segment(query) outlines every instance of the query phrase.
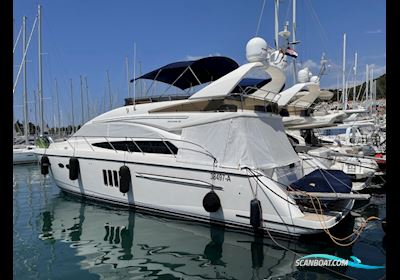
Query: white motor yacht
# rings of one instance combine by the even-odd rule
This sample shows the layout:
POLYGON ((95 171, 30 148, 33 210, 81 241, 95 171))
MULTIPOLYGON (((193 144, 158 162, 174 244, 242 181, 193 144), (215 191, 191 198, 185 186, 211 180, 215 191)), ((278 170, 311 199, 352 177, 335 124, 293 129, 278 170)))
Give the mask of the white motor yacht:
POLYGON ((296 236, 304 234, 319 233, 338 224, 349 212, 358 196, 339 186, 336 179, 326 183, 320 178, 304 176, 298 156, 292 147, 285 133, 282 118, 278 113, 276 102, 279 98, 279 94, 265 88, 281 88, 285 80, 284 72, 279 66, 281 52, 268 53, 265 41, 260 38, 254 38, 245 46, 249 63, 239 67, 233 60, 223 57, 212 57, 170 64, 140 77, 164 82, 183 89, 204 83, 210 83, 186 99, 162 101, 128 105, 107 112, 86 123, 67 141, 52 144, 46 149, 40 149, 42 175, 50 170, 56 184, 64 191, 93 199, 199 221, 223 224, 227 226, 268 231, 296 236), (235 89, 252 69, 261 69, 271 76, 270 81, 249 94, 235 94, 235 89), (302 204, 312 193, 329 202, 324 203, 322 215, 302 204))
POLYGON ((34 141, 36 140, 32 137, 15 137, 14 139, 13 152, 13 164, 24 164, 38 162, 38 158, 35 152, 36 147, 34 141))
POLYGON ((14 145, 13 148, 13 164, 18 164, 33 163, 38 161, 38 158, 35 152, 35 148, 37 148, 33 145, 14 145))

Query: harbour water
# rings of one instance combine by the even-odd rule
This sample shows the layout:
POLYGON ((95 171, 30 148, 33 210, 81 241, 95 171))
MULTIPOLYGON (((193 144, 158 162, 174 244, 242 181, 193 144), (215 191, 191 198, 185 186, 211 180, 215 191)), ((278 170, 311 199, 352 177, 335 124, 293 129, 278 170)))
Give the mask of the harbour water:
MULTIPOLYGON (((348 260, 352 255, 361 260, 363 264, 374 265, 385 265, 386 253, 384 233, 379 222, 370 222, 355 244, 345 247, 336 246, 326 238, 315 238, 303 240, 264 238, 219 227, 151 215, 82 200, 65 194, 55 185, 51 177, 43 178, 37 165, 14 166, 13 203, 13 279, 212 279, 381 279, 385 277, 385 269, 366 269, 347 267, 296 267, 296 260, 305 255, 312 254, 329 254, 348 260)), ((386 195, 381 192, 372 196, 370 203, 354 211, 338 231, 351 231, 353 227, 358 227, 362 218, 373 216, 384 218, 386 214, 386 195)))

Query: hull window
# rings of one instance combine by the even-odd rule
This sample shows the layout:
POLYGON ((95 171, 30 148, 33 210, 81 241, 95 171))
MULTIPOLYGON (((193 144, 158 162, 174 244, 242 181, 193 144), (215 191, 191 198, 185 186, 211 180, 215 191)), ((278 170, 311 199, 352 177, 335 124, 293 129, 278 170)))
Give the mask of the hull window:
POLYGON ((108 180, 109 186, 113 186, 112 173, 112 171, 110 170, 108 170, 108 180))
POLYGON ((114 170, 113 172, 114 178, 114 186, 117 187, 118 187, 118 179, 119 175, 118 177, 118 172, 114 170))
POLYGON ((106 185, 107 187, 108 183, 107 178, 107 174, 106 170, 101 170, 103 171, 103 175, 104 185, 106 185))
POLYGON ((113 186, 118 188, 119 186, 119 176, 118 171, 114 170, 102 170, 103 174, 103 179, 105 187, 106 186, 114 187, 113 186))

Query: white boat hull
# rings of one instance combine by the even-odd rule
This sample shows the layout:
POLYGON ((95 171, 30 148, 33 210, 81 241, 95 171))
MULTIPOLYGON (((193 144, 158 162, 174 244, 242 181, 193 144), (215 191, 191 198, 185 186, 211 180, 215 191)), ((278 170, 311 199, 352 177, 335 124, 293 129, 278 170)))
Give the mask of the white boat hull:
MULTIPOLYGON (((79 160, 80 171, 78 180, 69 180, 69 171, 66 167, 69 163, 70 156, 47 155, 50 161, 52 174, 56 183, 62 190, 84 196, 93 199, 126 206, 139 208, 153 212, 187 218, 194 220, 224 224, 231 227, 245 228, 249 230, 253 229, 250 223, 250 202, 255 196, 256 184, 254 180, 246 171, 229 170, 204 166, 195 166, 176 162, 173 157, 166 157, 162 160, 155 161, 151 155, 135 155, 136 161, 130 161, 127 154, 119 160, 115 160, 115 153, 108 152, 103 154, 96 153, 96 158, 88 156, 89 152, 80 156, 75 155, 79 160), (121 193, 115 182, 119 169, 123 165, 129 166, 131 174, 131 188, 127 194, 121 193), (221 202, 221 208, 212 214, 203 209, 203 198, 213 188, 221 202), (103 177, 103 169, 107 175, 107 186, 103 177), (136 158, 141 156, 144 160, 140 161, 136 158), (111 175, 112 187, 109 181, 111 175)), ((269 188, 259 185, 257 198, 262 204, 262 229, 277 233, 287 234, 295 236, 318 233, 323 231, 323 227, 331 228, 347 215, 348 211, 329 215, 323 215, 319 218, 315 213, 303 213, 294 202, 281 188, 264 176, 259 176, 263 183, 269 184, 269 188), (282 196, 295 204, 283 203, 282 196), (271 191, 272 189, 281 196, 279 197, 271 191), (320 219, 325 219, 324 226, 320 219)), ((354 200, 348 200, 346 209, 352 209, 354 200)))
POLYGON ((14 148, 13 151, 13 164, 18 164, 33 163, 38 161, 38 158, 36 154, 35 153, 35 149, 31 147, 26 147, 22 148, 14 148))

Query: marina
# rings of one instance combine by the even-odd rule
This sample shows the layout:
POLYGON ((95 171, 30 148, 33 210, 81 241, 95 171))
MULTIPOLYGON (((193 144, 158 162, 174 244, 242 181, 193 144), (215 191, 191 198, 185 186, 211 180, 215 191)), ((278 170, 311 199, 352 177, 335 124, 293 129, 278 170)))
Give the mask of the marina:
MULTIPOLYGON (((334 31, 340 35, 342 64, 334 53, 339 50, 338 36, 334 46, 319 45, 297 27, 298 4, 296 0, 285 2, 274 0, 272 10, 263 0, 255 35, 243 33, 222 53, 185 57, 153 55, 142 65, 141 58, 152 52, 151 46, 137 54, 137 42, 133 41, 133 73, 128 55, 122 59, 125 73, 119 76, 106 67, 104 86, 101 90, 97 67, 90 63, 79 67, 78 84, 57 67, 53 70, 45 49, 53 53, 56 48, 46 37, 50 30, 45 9, 39 3, 33 19, 23 15, 18 35, 14 34, 14 64, 13 163, 13 277, 19 279, 214 279, 384 279, 386 275, 386 190, 394 184, 386 179, 386 65, 379 67, 366 53, 355 50, 354 60, 349 61, 348 54, 362 38, 350 31, 334 31), (260 32, 265 12, 271 16, 269 31, 260 32), (96 72, 89 91, 87 73, 96 72), (359 66, 365 67, 365 76, 357 72, 359 66), (282 9, 286 9, 286 19, 282 20, 282 9), (123 83, 126 91, 120 94, 119 89, 123 83), (32 60, 32 47, 38 55, 32 60)), ((311 3, 307 4, 313 17, 305 19, 302 2, 301 22, 313 23, 318 33, 325 32, 311 3)), ((142 44, 154 44, 158 39, 139 36, 142 44)), ((204 48, 214 40, 210 38, 200 43, 204 48)), ((108 60, 115 49, 106 52, 104 64, 108 60)), ((49 14, 50 21, 62 23, 49 14)), ((74 50, 80 54, 84 44, 74 50)), ((194 42, 193 38, 186 42, 188 47, 194 42)), ((46 3, 45 7, 60 8, 46 3)))
MULTIPOLYGON (((43 180, 38 165, 14 166, 13 207, 13 230, 14 240, 13 271, 14 279, 203 279, 283 279, 307 279, 311 278, 336 279, 381 279, 385 274, 385 270, 366 270, 348 267, 344 267, 330 271, 321 267, 317 268, 297 268, 294 261, 301 256, 317 252, 335 255, 347 260, 354 255, 362 259, 363 263, 378 265, 385 264, 386 248, 385 235, 379 223, 370 223, 361 236, 353 245, 346 247, 334 246, 323 237, 316 240, 298 240, 274 237, 277 244, 269 238, 262 238, 246 233, 215 226, 151 215, 145 212, 117 208, 103 203, 96 203, 65 194, 49 179, 43 180)), ((386 216, 386 197, 384 193, 375 193, 367 206, 358 209, 339 231, 350 232, 365 218, 374 215, 382 218, 386 216)))

